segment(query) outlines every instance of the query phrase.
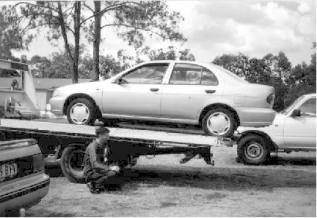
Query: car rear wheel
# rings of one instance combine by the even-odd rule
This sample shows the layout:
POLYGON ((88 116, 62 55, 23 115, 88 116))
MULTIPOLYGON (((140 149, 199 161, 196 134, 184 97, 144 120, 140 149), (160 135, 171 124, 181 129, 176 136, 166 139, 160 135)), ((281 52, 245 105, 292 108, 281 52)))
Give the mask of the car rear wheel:
POLYGON ((72 101, 67 108, 67 118, 69 123, 80 125, 89 125, 94 123, 96 119, 96 109, 94 104, 89 100, 85 98, 77 98, 72 101))
POLYGON ((236 128, 236 121, 232 112, 226 109, 222 108, 216 108, 208 111, 205 115, 202 121, 202 127, 205 133, 209 135, 216 136, 227 137, 231 137, 233 134, 236 128))
POLYGON ((63 150, 63 151, 61 159, 61 169, 62 167, 63 174, 70 182, 77 183, 83 183, 85 182, 84 171, 83 172, 84 165, 84 161, 83 163, 85 151, 84 150, 80 145, 76 146, 77 145, 71 145, 67 147, 63 150))
POLYGON ((262 164, 268 160, 270 155, 269 145, 269 141, 263 137, 258 135, 247 135, 240 139, 238 142, 237 153, 239 161, 240 160, 244 163, 249 164, 258 165, 262 164))

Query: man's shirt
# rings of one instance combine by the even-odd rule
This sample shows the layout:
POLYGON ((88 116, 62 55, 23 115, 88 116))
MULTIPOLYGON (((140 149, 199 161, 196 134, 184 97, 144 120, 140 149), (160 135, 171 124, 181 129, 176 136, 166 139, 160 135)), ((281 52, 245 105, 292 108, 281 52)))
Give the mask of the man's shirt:
POLYGON ((105 171, 109 170, 109 167, 104 163, 105 151, 104 146, 100 145, 95 139, 94 141, 90 143, 86 149, 84 159, 84 174, 87 175, 87 173, 91 172, 92 171, 105 171))

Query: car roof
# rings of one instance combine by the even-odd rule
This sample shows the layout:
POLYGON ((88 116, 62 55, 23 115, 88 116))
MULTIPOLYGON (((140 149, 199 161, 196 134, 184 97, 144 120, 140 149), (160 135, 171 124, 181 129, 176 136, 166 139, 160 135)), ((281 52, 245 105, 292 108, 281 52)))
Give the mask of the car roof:
POLYGON ((303 96, 310 97, 316 97, 316 93, 308 93, 310 94, 306 94, 303 96))
POLYGON ((196 64, 201 65, 207 65, 211 66, 210 65, 214 66, 221 67, 221 66, 216 65, 212 63, 206 62, 188 61, 190 60, 154 60, 152 61, 148 61, 140 63, 140 64, 144 65, 142 64, 160 63, 175 63, 173 62, 180 63, 196 64))

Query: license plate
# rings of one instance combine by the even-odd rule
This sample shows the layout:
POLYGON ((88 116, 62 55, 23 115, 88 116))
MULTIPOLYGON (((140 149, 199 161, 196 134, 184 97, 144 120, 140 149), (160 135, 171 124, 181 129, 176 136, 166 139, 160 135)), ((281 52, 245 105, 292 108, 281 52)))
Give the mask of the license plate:
POLYGON ((16 176, 18 172, 17 164, 15 163, 4 163, 6 164, 1 164, 0 167, 0 181, 2 181, 8 178, 11 178, 16 176))

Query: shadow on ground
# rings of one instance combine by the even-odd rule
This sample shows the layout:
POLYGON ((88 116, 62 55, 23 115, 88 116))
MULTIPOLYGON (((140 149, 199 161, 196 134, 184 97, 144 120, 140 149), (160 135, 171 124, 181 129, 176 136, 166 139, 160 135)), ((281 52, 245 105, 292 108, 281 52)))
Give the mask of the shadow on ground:
MULTIPOLYGON (((216 167, 207 168, 191 167, 167 166, 162 165, 158 166, 151 165, 147 165, 123 170, 120 176, 116 177, 112 182, 118 184, 127 191, 131 188, 133 190, 139 186, 139 185, 153 187, 162 185, 180 187, 193 187, 205 189, 222 189, 238 191, 245 189, 264 189, 269 190, 273 188, 284 187, 308 187, 316 185, 316 173, 311 171, 277 168, 279 169, 261 167, 235 168, 226 167, 222 168, 216 167)), ((51 168, 46 171, 51 177, 62 176, 60 168, 51 168)), ((294 163, 305 165, 311 164, 311 160, 291 160, 287 159, 287 164, 294 163)), ((285 160, 277 160, 282 162, 285 160)))
POLYGON ((201 170, 199 169, 179 169, 171 167, 164 169, 160 169, 153 166, 144 167, 135 169, 126 169, 123 173, 122 178, 124 184, 131 183, 135 184, 146 183, 149 185, 156 186, 163 185, 181 187, 187 186, 208 189, 222 189, 238 191, 245 189, 269 189, 281 187, 295 187, 316 186, 316 174, 312 172, 296 170, 267 169, 261 168, 214 168, 201 170))
POLYGON ((280 157, 274 156, 270 158, 270 159, 266 165, 286 165, 303 166, 311 166, 311 165, 315 166, 316 164, 316 157, 304 157, 306 158, 300 157, 289 157, 291 156, 284 157, 280 157))

